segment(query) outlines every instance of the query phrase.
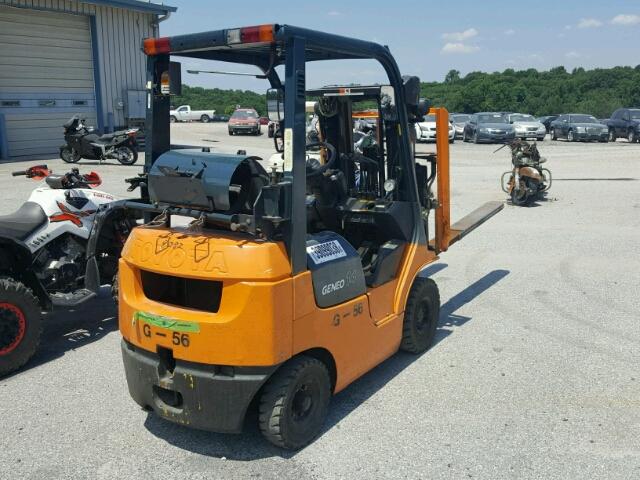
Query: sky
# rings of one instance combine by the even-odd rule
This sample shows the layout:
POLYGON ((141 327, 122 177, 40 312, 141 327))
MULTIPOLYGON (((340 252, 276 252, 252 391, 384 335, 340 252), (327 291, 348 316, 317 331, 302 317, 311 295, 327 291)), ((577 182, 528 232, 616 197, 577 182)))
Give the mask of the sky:
MULTIPOLYGON (((640 0, 518 0, 506 1, 456 0, 452 1, 362 0, 355 2, 324 0, 267 1, 165 0, 165 3, 179 8, 160 27, 160 35, 165 36, 271 23, 290 24, 372 41, 389 46, 403 74, 417 75, 424 81, 442 81, 449 70, 456 69, 464 75, 472 71, 502 71, 508 68, 519 70, 530 68, 545 70, 561 65, 570 70, 576 67, 593 68, 640 64, 640 0)), ((309 88, 338 83, 385 83, 385 74, 374 60, 318 62, 307 67, 307 84, 309 88)), ((252 67, 176 58, 183 63, 183 83, 193 86, 246 89, 262 92, 268 87, 266 80, 218 75, 192 75, 186 73, 186 68, 256 72, 252 67)))

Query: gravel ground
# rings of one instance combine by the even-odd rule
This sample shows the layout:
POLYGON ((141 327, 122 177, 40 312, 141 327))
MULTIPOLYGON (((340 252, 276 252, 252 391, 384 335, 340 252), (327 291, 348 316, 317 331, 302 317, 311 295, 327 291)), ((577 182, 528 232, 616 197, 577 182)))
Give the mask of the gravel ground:
MULTIPOLYGON (((163 421, 139 409, 128 395, 121 361, 115 309, 106 294, 88 307, 49 314, 41 351, 25 370, 0 381, 0 478, 66 479, 73 478, 333 478, 640 479, 640 208, 640 144, 574 144, 547 141, 539 146, 556 178, 547 198, 528 209, 506 205, 505 210, 444 254, 430 269, 441 290, 442 308, 436 346, 421 356, 397 354, 335 397, 323 435, 298 453, 287 453, 265 444, 255 426, 242 435, 222 435, 190 430, 163 421)), ((455 143, 452 147, 452 220, 489 200, 506 198, 499 188, 499 175, 510 166, 507 152, 492 153, 496 146, 455 143)), ((271 142, 267 137, 228 137, 225 124, 175 124, 173 142, 185 142, 223 150, 219 141, 232 142, 227 151, 245 148, 249 154, 269 155, 271 142)), ((10 177, 7 173, 41 161, 0 165, 0 187, 4 197, 0 213, 8 213, 26 200, 35 183, 10 177)), ((83 160, 81 171, 97 170, 104 178, 103 190, 124 195, 123 177, 138 173, 140 166, 98 165, 83 160)), ((57 171, 65 170, 59 159, 46 162, 57 171)))

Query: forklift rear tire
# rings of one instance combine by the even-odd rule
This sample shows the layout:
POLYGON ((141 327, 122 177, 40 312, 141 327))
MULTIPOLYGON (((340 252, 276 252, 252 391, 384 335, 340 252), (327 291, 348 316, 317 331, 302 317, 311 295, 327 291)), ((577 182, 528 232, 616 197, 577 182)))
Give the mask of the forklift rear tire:
POLYGON ((403 328, 403 332, 400 349, 407 352, 414 353, 421 353, 430 348, 433 342, 438 324, 440 308, 440 300, 439 291, 436 283, 430 278, 417 277, 414 282, 407 301, 405 312, 403 328))
POLYGON ((1 278, 0 283, 0 378, 22 367, 35 353, 39 345, 43 326, 40 305, 30 289, 23 284, 10 278, 1 278))
POLYGON ((311 442, 320 432, 325 420, 332 392, 330 376, 326 366, 316 358, 301 355, 284 364, 266 383, 259 404, 259 427, 264 437, 271 443, 281 448, 297 450, 311 442))

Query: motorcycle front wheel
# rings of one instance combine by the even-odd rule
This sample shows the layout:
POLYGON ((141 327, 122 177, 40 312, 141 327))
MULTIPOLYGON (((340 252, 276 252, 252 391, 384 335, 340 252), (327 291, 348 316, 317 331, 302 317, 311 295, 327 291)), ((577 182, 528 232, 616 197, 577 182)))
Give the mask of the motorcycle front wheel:
POLYGON ((126 145, 121 146, 116 148, 115 153, 115 157, 121 164, 126 165, 132 165, 136 163, 138 156, 138 152, 126 145))
POLYGON ((520 182, 520 188, 518 189, 513 188, 511 191, 511 196, 512 204, 518 206, 523 206, 527 204, 529 199, 527 193, 527 188, 525 182, 520 182))
POLYGON ((74 149, 68 145, 66 145, 60 149, 60 156, 63 161, 67 163, 77 163, 81 158, 80 154, 74 149))

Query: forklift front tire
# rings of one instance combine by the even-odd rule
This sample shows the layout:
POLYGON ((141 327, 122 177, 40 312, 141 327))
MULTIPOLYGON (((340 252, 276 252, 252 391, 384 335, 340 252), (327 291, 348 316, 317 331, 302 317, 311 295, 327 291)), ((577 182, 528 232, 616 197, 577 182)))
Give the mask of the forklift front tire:
POLYGON ((327 367, 319 360, 310 356, 301 355, 284 364, 265 384, 259 406, 259 426, 264 437, 271 443, 281 448, 297 450, 311 442, 320 432, 326 417, 331 395, 331 381, 327 367))
POLYGON ((440 300, 439 291, 436 283, 430 278, 417 277, 412 286, 406 305, 403 327, 403 332, 400 349, 404 351, 417 354, 425 351, 432 345, 435 335, 439 319, 440 305, 440 300))

